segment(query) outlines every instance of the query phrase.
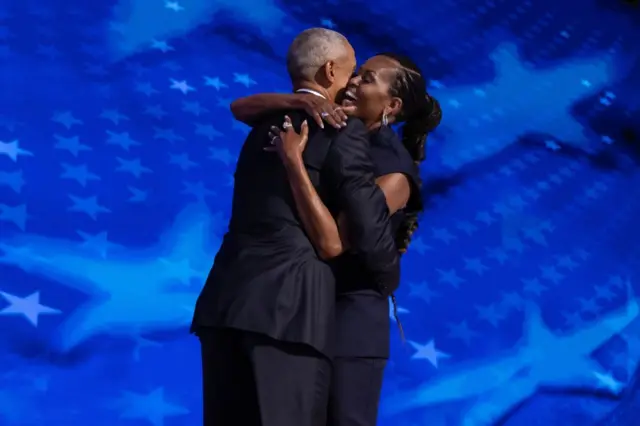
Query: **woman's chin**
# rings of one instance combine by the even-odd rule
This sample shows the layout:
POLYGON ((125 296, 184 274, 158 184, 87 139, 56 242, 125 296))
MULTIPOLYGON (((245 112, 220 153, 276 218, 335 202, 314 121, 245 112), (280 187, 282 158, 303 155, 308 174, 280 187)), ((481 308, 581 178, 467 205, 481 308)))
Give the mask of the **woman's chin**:
POLYGON ((341 102, 341 106, 346 107, 350 107, 355 106, 355 102, 349 99, 345 99, 341 102))

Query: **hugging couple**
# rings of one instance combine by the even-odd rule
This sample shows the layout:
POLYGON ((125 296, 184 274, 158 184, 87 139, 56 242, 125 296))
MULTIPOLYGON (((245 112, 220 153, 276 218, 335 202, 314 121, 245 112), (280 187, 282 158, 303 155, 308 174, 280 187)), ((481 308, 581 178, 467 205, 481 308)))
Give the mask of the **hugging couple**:
POLYGON ((424 159, 426 137, 440 122, 442 113, 438 102, 427 94, 425 79, 420 69, 406 56, 388 53, 373 56, 357 69, 354 49, 343 35, 327 29, 311 28, 298 35, 288 49, 287 66, 294 90, 291 94, 258 94, 234 101, 231 106, 235 118, 253 127, 238 157, 229 227, 196 305, 191 331, 200 338, 202 353, 204 426, 375 426, 390 338, 389 298, 395 311, 394 293, 400 284, 400 254, 406 251, 422 208, 419 163, 424 159), (399 135, 389 126, 401 125, 399 135))

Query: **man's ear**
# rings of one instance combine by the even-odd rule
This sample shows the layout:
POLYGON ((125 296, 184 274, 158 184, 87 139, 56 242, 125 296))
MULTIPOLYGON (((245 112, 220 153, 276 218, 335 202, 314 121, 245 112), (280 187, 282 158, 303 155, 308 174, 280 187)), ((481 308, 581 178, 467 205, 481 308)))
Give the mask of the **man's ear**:
POLYGON ((334 83, 335 79, 335 65, 334 61, 329 61, 324 64, 324 65, 322 69, 324 74, 323 76, 326 80, 326 81, 330 83, 334 83))

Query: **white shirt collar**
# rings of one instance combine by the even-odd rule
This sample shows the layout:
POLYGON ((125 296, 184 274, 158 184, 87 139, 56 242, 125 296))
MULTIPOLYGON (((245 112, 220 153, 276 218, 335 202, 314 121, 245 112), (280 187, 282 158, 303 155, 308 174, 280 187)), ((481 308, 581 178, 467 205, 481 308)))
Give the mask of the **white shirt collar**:
POLYGON ((295 91, 297 93, 307 93, 312 94, 316 96, 318 96, 324 99, 326 99, 326 97, 317 91, 310 89, 304 88, 302 88, 295 91))

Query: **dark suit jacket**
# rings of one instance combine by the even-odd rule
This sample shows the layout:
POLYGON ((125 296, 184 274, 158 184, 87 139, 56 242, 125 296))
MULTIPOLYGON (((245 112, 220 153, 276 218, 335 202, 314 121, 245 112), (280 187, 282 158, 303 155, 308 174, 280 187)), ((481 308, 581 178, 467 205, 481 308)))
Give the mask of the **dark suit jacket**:
MULTIPOLYGON (((283 113, 263 121, 253 129, 244 144, 237 163, 231 220, 229 227, 203 290, 197 301, 192 328, 205 327, 228 327, 265 334, 276 339, 309 344, 325 354, 331 352, 335 298, 335 283, 333 271, 327 264, 319 259, 300 222, 284 168, 277 154, 264 152, 263 148, 268 144, 268 131, 271 125, 281 125, 283 113)), ((341 132, 319 129, 310 121, 310 138, 304 154, 304 160, 313 183, 325 203, 333 213, 345 212, 350 220, 351 243, 359 259, 371 273, 372 282, 380 292, 389 295, 399 284, 399 260, 393 239, 384 195, 374 182, 374 168, 369 155, 369 141, 363 123, 353 118, 341 132)), ((299 112, 289 112, 297 129, 305 116, 299 112)))
MULTIPOLYGON (((388 296, 380 294, 370 280, 366 266, 351 255, 346 254, 332 262, 337 282, 336 323, 336 342, 333 355, 345 357, 389 358, 390 325, 390 313, 388 296)), ((392 231, 395 235, 405 217, 406 210, 418 211, 422 210, 422 200, 420 192, 421 181, 418 168, 394 131, 388 127, 384 127, 370 135, 370 153, 374 163, 376 177, 396 173, 406 174, 411 186, 411 194, 406 208, 398 211, 391 217, 392 231)))

